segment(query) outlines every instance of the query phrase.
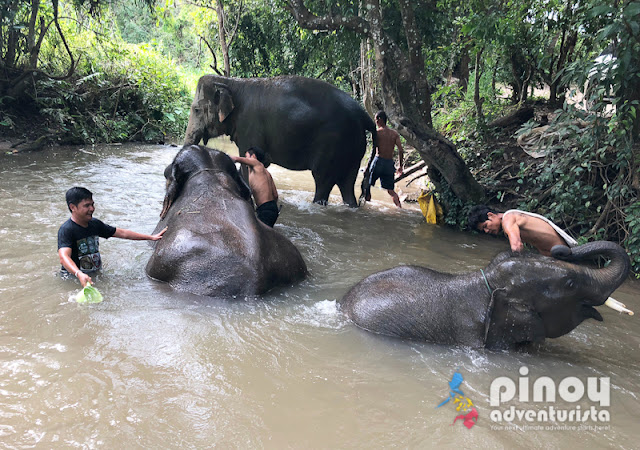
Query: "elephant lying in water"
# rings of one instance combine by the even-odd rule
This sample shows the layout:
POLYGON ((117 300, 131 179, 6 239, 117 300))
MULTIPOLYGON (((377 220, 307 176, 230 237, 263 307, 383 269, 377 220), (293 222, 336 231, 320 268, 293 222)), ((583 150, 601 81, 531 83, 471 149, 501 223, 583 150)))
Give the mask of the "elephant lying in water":
POLYGON ((630 261, 625 251, 615 243, 599 241, 572 248, 557 245, 552 250, 552 257, 530 254, 517 255, 507 252, 499 254, 485 269, 463 274, 447 274, 416 266, 401 266, 371 275, 354 286, 340 301, 340 307, 357 326, 379 334, 443 344, 499 349, 561 336, 571 331, 587 318, 604 320, 594 307, 604 304, 610 294, 625 281, 630 269, 630 261), (610 258, 611 262, 606 268, 596 268, 588 263, 598 257, 610 258))
POLYGON ((175 289, 206 296, 260 295, 275 286, 289 284, 304 278, 307 272, 305 263, 296 247, 283 235, 259 221, 256 217, 251 201, 251 193, 239 174, 231 158, 220 151, 198 146, 185 146, 179 151, 171 165, 166 168, 167 187, 160 221, 155 229, 168 228, 162 239, 155 243, 155 249, 146 267, 147 274, 152 278, 167 282, 175 289))

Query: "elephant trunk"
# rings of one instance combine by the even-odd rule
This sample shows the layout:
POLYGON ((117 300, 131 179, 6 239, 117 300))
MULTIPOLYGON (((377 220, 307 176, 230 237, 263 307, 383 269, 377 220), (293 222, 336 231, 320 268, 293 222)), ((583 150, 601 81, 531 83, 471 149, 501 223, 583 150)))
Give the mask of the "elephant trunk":
POLYGON ((625 281, 628 276, 631 266, 629 257, 624 249, 620 246, 612 242, 604 241, 596 241, 579 246, 571 249, 569 254, 564 253, 567 256, 558 256, 558 250, 552 250, 552 255, 572 262, 593 260, 600 257, 611 262, 605 267, 601 268, 588 268, 584 270, 594 282, 594 286, 600 286, 602 299, 601 305, 605 301, 607 297, 625 281))
MULTIPOLYGON (((204 138, 204 132, 201 130, 199 130, 191 124, 191 120, 187 127, 183 143, 183 145, 199 145, 200 141, 204 138)), ((205 141, 205 146, 208 139, 208 137, 205 141)))

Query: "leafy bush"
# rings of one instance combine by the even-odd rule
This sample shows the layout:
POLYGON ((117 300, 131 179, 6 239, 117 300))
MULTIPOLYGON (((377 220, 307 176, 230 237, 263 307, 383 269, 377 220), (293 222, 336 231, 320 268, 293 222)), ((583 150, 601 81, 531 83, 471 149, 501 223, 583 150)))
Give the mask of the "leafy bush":
MULTIPOLYGON (((76 30, 66 32, 67 39, 79 58, 74 75, 66 80, 42 79, 36 83, 33 98, 38 110, 48 121, 49 125, 63 131, 59 135, 59 141, 70 143, 140 141, 164 141, 167 136, 176 137, 182 136, 186 127, 192 95, 190 86, 196 85, 193 81, 176 70, 176 64, 156 51, 153 46, 126 44, 111 30, 108 40, 99 39, 94 32, 76 30)), ((59 41, 53 37, 44 42, 41 53, 41 68, 52 73, 60 73, 70 64, 70 60, 59 52, 59 41)))

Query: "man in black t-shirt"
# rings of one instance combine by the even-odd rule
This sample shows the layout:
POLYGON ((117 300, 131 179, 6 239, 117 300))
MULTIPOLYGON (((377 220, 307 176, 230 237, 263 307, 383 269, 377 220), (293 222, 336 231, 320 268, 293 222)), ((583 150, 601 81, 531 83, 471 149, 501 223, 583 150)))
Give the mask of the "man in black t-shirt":
POLYGON ((154 235, 141 234, 133 231, 110 226, 92 217, 95 209, 91 191, 81 187, 73 187, 67 191, 66 196, 67 204, 72 216, 60 228, 58 232, 58 251, 63 273, 74 274, 79 280, 83 287, 93 282, 89 274, 101 269, 102 263, 99 251, 99 237, 106 238, 114 237, 133 240, 159 240, 165 232, 166 228, 154 235))

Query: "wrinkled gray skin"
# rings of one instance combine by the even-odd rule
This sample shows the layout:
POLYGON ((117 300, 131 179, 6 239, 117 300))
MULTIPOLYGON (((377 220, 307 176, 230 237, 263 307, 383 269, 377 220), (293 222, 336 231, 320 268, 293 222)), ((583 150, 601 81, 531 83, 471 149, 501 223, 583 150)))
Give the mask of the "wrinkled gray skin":
POLYGON ((185 146, 179 151, 171 165, 165 171, 167 189, 160 221, 155 232, 168 227, 162 239, 156 242, 154 251, 146 267, 147 274, 155 279, 167 282, 175 289, 205 296, 219 297, 259 295, 276 286, 290 284, 304 278, 307 272, 306 265, 296 247, 285 237, 257 219, 252 205, 250 192, 229 156, 217 150, 196 146, 185 146))
POLYGON ((353 207, 358 206, 353 190, 360 163, 366 150, 366 130, 370 131, 375 140, 376 125, 359 104, 348 95, 331 85, 319 80, 295 76, 285 76, 267 79, 242 79, 205 75, 199 79, 183 144, 200 144, 201 138, 205 145, 210 138, 228 134, 238 147, 241 157, 251 146, 261 147, 267 154, 267 161, 292 170, 311 170, 315 183, 314 202, 326 204, 333 185, 339 186, 344 202, 353 207))
POLYGON ((598 241, 570 249, 564 246, 553 246, 552 257, 530 254, 500 253, 484 270, 488 286, 480 270, 462 274, 447 274, 416 266, 401 266, 371 275, 353 287, 340 301, 340 307, 356 325, 369 331, 385 335, 442 344, 506 349, 561 336, 571 331, 587 318, 603 319, 594 307, 603 304, 609 296, 627 278, 630 268, 629 258, 623 249, 615 243, 598 241), (597 268, 589 263, 597 257, 603 257, 612 261, 606 268, 597 268))

